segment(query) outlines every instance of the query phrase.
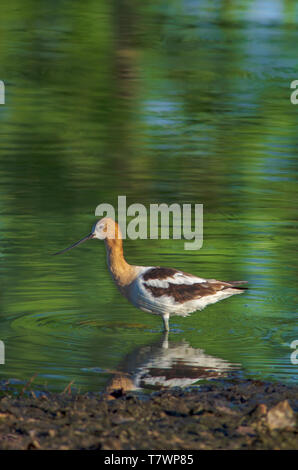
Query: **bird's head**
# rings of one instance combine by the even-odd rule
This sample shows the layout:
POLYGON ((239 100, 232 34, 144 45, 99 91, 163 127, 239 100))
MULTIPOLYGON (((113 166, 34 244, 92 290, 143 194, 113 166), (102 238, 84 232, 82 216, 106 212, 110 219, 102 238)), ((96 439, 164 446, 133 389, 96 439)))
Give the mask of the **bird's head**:
POLYGON ((102 240, 113 240, 122 238, 121 232, 117 223, 111 218, 106 217, 101 219, 94 224, 90 233, 86 236, 77 242, 70 246, 56 253, 53 254, 58 255, 70 250, 74 248, 88 240, 96 238, 102 240))

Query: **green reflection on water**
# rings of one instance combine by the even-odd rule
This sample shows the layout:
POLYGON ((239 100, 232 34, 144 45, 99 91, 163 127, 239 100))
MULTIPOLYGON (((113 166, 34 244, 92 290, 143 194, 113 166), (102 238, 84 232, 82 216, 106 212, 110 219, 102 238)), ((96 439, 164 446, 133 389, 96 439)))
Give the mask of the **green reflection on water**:
POLYGON ((290 103, 290 82, 297 77, 297 7, 294 2, 267 2, 268 8, 261 9, 256 2, 182 2, 154 2, 154 6, 135 2, 86 1, 80 4, 62 1, 47 5, 26 0, 21 9, 15 0, 1 10, 0 79, 6 83, 6 105, 0 107, 0 211, 1 338, 6 345, 6 364, 0 367, 1 377, 27 380, 37 372, 36 382, 61 391, 71 379, 83 390, 98 390, 105 386, 111 369, 115 370, 134 350, 154 343, 160 335, 161 319, 138 311, 121 298, 107 273, 103 246, 93 241, 58 259, 49 255, 77 240, 90 231, 96 206, 104 201, 116 205, 118 195, 127 195, 127 203, 204 203, 204 245, 198 253, 183 251, 184 240, 128 240, 125 244, 127 259, 135 264, 173 266, 202 276, 228 280, 248 279, 251 288, 245 295, 230 299, 184 319, 174 317, 169 341, 172 346, 184 340, 193 348, 232 363, 240 363, 245 375, 291 382, 297 381, 297 367, 290 363, 290 343, 297 338, 297 263, 296 259, 297 217, 297 108, 290 103))

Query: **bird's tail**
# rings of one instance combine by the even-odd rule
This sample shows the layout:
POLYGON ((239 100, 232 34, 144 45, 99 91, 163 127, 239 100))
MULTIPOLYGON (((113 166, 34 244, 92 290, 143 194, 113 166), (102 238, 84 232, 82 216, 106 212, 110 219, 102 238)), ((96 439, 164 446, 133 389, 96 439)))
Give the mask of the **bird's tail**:
POLYGON ((249 288, 247 287, 243 287, 242 284, 245 284, 249 281, 227 281, 227 284, 231 287, 238 289, 248 290, 247 289, 249 288))

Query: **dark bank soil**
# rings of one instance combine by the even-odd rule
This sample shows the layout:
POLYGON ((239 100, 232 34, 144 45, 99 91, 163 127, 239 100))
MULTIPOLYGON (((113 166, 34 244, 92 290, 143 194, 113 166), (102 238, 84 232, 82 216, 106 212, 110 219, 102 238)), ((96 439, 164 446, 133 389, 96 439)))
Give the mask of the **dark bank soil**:
POLYGON ((298 409, 298 388, 249 380, 240 380, 228 382, 211 382, 195 390, 182 391, 178 390, 156 392, 145 399, 131 393, 123 394, 120 390, 109 395, 51 394, 46 393, 37 396, 31 391, 28 396, 1 396, 0 401, 0 449, 148 449, 152 450, 205 449, 298 449, 297 413, 298 409))

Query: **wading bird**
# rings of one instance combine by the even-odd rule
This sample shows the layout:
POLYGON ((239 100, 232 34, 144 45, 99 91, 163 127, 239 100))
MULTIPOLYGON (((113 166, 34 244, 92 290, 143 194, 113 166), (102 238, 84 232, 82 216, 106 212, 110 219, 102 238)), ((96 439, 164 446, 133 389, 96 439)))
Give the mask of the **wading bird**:
POLYGON ((169 319, 171 315, 186 316, 197 310, 201 310, 208 305, 217 302, 233 295, 242 293, 245 288, 239 286, 248 281, 235 281, 225 282, 212 279, 206 279, 171 268, 157 267, 147 267, 130 265, 124 258, 121 232, 117 223, 109 218, 104 218, 95 223, 90 234, 69 247, 55 254, 59 255, 73 248, 90 239, 96 238, 105 241, 108 267, 114 281, 122 294, 135 306, 146 312, 162 316, 165 331, 169 331, 169 319))

